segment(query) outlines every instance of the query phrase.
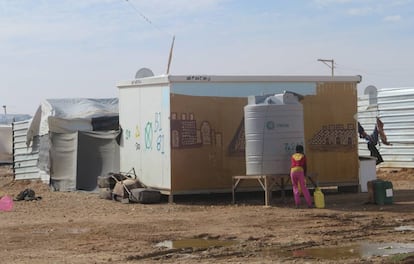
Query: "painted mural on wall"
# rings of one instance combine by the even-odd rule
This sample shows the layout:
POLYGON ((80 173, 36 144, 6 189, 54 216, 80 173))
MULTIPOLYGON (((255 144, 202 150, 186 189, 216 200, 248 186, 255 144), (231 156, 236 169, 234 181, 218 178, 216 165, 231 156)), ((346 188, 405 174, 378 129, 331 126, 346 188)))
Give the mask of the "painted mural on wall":
POLYGON ((193 113, 179 113, 171 112, 171 146, 173 149, 194 148, 198 148, 204 145, 213 145, 218 147, 222 147, 222 133, 217 131, 212 126, 209 121, 203 120, 198 124, 193 113))
POLYGON ((332 124, 324 125, 312 138, 309 143, 309 147, 313 150, 324 151, 350 151, 355 150, 357 146, 356 127, 352 122, 347 124, 332 124))
POLYGON ((228 148, 228 152, 230 156, 245 156, 245 146, 246 148, 245 132, 244 119, 242 119, 238 128, 232 139, 228 148))

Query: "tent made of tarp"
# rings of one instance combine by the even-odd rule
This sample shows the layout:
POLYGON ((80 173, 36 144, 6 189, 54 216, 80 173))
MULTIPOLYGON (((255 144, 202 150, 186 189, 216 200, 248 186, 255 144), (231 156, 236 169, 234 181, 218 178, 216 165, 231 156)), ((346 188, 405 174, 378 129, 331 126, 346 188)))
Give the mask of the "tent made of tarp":
MULTIPOLYGON (((119 171, 119 147, 117 139, 120 133, 118 118, 118 98, 96 99, 74 98, 76 99, 48 99, 42 102, 28 126, 26 140, 27 148, 35 149, 39 152, 36 165, 39 171, 39 177, 45 182, 49 182, 54 189, 59 191, 94 190, 97 186, 97 177, 112 172, 119 171), (33 148, 33 144, 39 144, 38 147, 33 148)), ((15 166, 23 163, 24 156, 16 158, 15 166)))
POLYGON ((110 172, 119 171, 119 147, 116 139, 119 134, 115 129, 111 131, 79 131, 71 133, 56 133, 52 132, 50 136, 50 158, 51 164, 50 179, 50 183, 53 189, 63 191, 82 190, 91 191, 97 188, 97 176, 104 175, 110 172))
POLYGON ((118 112, 118 98, 98 99, 73 98, 75 99, 48 99, 42 102, 35 114, 29 127, 27 134, 28 141, 30 142, 33 137, 37 135, 41 136, 50 133, 48 132, 64 133, 76 131, 87 131, 107 129, 108 125, 100 129, 98 124, 104 123, 107 124, 109 120, 114 120, 117 124, 118 112))

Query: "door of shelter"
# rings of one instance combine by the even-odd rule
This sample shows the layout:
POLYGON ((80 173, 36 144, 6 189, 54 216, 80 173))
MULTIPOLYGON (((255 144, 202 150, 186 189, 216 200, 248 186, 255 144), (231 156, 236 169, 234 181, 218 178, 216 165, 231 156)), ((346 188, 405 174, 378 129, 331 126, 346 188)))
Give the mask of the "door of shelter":
POLYGON ((119 131, 82 131, 71 133, 51 133, 51 147, 50 151, 51 171, 51 184, 55 190, 62 191, 71 191, 80 190, 93 191, 97 186, 97 177, 112 172, 119 172, 119 146, 116 141, 119 131))

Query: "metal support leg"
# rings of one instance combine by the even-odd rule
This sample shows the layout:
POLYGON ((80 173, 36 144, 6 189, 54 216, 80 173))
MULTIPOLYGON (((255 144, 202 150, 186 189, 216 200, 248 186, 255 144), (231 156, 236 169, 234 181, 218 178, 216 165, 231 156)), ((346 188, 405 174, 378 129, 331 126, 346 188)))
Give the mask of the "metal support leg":
POLYGON ((264 178, 264 183, 265 199, 265 206, 269 206, 269 200, 270 196, 269 193, 270 189, 269 191, 269 185, 268 178, 266 175, 264 178))
POLYGON ((234 181, 234 177, 232 180, 232 204, 235 204, 235 190, 234 181))
POLYGON ((241 180, 241 179, 234 180, 236 179, 233 177, 232 182, 232 203, 235 204, 235 193, 238 186, 241 180))

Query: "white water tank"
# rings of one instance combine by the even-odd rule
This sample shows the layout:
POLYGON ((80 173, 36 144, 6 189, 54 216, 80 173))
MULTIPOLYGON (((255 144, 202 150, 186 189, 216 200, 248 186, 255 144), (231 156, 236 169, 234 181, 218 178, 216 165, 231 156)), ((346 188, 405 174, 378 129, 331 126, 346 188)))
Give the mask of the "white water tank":
POLYGON ((285 93, 267 97, 262 104, 249 104, 244 107, 245 123, 246 151, 246 174, 251 175, 282 174, 289 173, 290 167, 290 157, 295 151, 296 145, 300 144, 304 146, 303 106, 295 95, 290 93, 285 93))

